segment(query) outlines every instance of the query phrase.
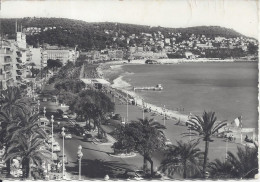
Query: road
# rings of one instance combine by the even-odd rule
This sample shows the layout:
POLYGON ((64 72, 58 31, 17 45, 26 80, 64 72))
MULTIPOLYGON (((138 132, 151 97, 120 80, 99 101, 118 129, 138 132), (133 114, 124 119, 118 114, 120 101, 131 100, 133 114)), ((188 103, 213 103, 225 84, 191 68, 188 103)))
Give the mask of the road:
MULTIPOLYGON (((72 139, 65 139, 64 143, 65 153, 67 157, 69 162, 66 166, 66 171, 74 175, 78 175, 78 163, 77 156, 78 146, 81 145, 82 147, 82 151, 83 155, 82 160, 82 179, 93 178, 97 179, 98 178, 103 178, 107 174, 112 177, 119 173, 124 173, 126 169, 134 170, 141 169, 143 162, 143 157, 138 154, 134 157, 128 158, 121 158, 108 155, 114 152, 110 145, 96 144, 92 142, 87 142, 83 141, 83 137, 74 135, 72 135, 72 139)), ((50 112, 54 112, 60 107, 54 102, 49 101, 40 103, 40 108, 46 107, 46 111, 47 111, 46 115, 50 115, 50 112)), ((55 139, 60 145, 62 151, 62 139, 58 133, 54 134, 55 139)), ((58 120, 61 124, 68 121, 62 120, 58 120)), ((54 118, 55 122, 58 121, 54 118)))
MULTIPOLYGON (((137 169, 141 167, 143 161, 142 156, 138 155, 134 157, 128 158, 123 158, 113 157, 108 154, 113 153, 111 145, 105 145, 95 144, 92 142, 84 142, 81 137, 73 135, 73 139, 65 139, 64 143, 65 151, 69 163, 65 166, 67 171, 73 174, 78 174, 78 163, 77 156, 78 146, 81 145, 82 147, 82 151, 83 155, 82 160, 82 176, 90 178, 103 178, 107 173, 111 177, 115 176, 115 174, 120 173, 124 173, 125 169, 133 169, 131 170, 137 169)), ((56 136, 56 140, 60 145, 62 151, 62 138, 56 136)))

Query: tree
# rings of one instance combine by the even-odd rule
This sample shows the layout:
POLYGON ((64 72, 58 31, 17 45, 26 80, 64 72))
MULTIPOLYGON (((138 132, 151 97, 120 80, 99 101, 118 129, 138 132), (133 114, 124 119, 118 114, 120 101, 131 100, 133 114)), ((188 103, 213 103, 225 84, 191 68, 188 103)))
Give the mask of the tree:
POLYGON ((7 112, 9 117, 13 118, 15 117, 17 113, 22 112, 26 114, 28 114, 28 112, 27 103, 22 99, 21 94, 21 93, 18 87, 8 87, 6 90, 2 91, 3 99, 3 103, 2 108, 1 106, 2 111, 6 111, 7 112))
POLYGON ((63 90, 67 92, 78 93, 87 86, 86 85, 83 81, 82 81, 78 79, 74 80, 70 79, 66 79, 62 80, 56 83, 54 87, 59 91, 62 91, 63 90))
POLYGON ((61 60, 57 59, 56 60, 50 59, 48 59, 47 62, 47 66, 49 69, 53 69, 53 73, 55 68, 56 69, 62 67, 63 64, 62 64, 61 60))
POLYGON ((88 120, 93 119, 94 121, 94 127, 98 126, 98 132, 100 128, 99 128, 101 120, 108 113, 110 113, 114 111, 115 104, 114 106, 114 104, 109 97, 102 92, 91 90, 84 90, 79 93, 77 99, 76 97, 75 102, 72 102, 70 106, 69 104, 71 110, 75 112, 82 120, 84 119, 88 120))
POLYGON ((258 159, 257 161, 258 155, 258 148, 250 148, 247 146, 245 147, 238 147, 237 155, 235 155, 229 151, 228 154, 228 160, 231 164, 233 167, 233 171, 235 171, 235 178, 254 178, 257 173, 258 175, 258 159))
POLYGON ((209 167, 210 177, 214 179, 228 179, 232 178, 237 174, 234 174, 233 167, 231 163, 227 160, 226 160, 222 162, 221 160, 217 159, 216 158, 213 162, 209 163, 209 167))
POLYGON ((226 121, 222 121, 217 123, 217 117, 215 116, 215 112, 206 112, 205 110, 202 116, 203 117, 197 116, 191 116, 191 120, 190 118, 187 122, 189 129, 193 132, 189 133, 185 133, 186 136, 199 136, 199 139, 203 139, 205 142, 204 162, 203 163, 203 174, 205 178, 206 169, 207 165, 207 161, 209 146, 209 142, 212 142, 213 140, 211 138, 214 134, 218 132, 218 130, 226 125, 227 125, 226 121))
MULTIPOLYGON (((154 175, 153 166, 152 154, 156 151, 159 150, 165 146, 165 137, 163 131, 166 127, 157 122, 154 122, 153 119, 148 119, 147 117, 144 119, 139 119, 136 121, 131 121, 131 123, 129 123, 127 127, 128 127, 132 128, 127 130, 129 131, 125 133, 123 137, 129 138, 134 142, 135 146, 134 145, 135 150, 139 152, 143 157, 144 161, 143 166, 145 173, 147 169, 147 161, 149 161, 151 168, 151 169, 150 173, 152 177, 154 175)), ((126 150, 129 146, 131 150, 133 146, 129 145, 126 145, 126 150)))
POLYGON ((160 170, 161 168, 163 172, 167 171, 169 175, 170 174, 173 175, 176 171, 180 173, 182 173, 184 179, 187 178, 187 171, 196 171, 196 172, 200 171, 200 159, 202 159, 203 155, 203 154, 197 146, 199 142, 191 143, 192 142, 186 143, 181 142, 183 141, 177 141, 177 145, 169 146, 171 147, 166 150, 166 157, 161 163, 160 170))
POLYGON ((4 156, 4 160, 6 161, 18 156, 21 157, 22 161, 22 165, 24 170, 23 176, 26 178, 31 178, 31 168, 32 164, 36 164, 34 165, 39 166, 43 163, 43 161, 51 162, 51 152, 45 149, 46 145, 43 138, 41 138, 39 134, 35 133, 34 133, 27 136, 26 134, 21 135, 17 137, 12 141, 12 145, 7 149, 7 151, 4 156))
MULTIPOLYGON (((16 123, 20 121, 20 117, 29 113, 29 109, 27 108, 27 104, 22 98, 20 90, 16 87, 8 87, 6 90, 2 91, 3 101, 0 112, 0 119, 1 127, 0 136, 0 140, 1 144, 6 144, 6 148, 8 149, 9 145, 9 141, 7 136, 9 135, 7 130, 10 125, 16 123)), ((7 161, 7 169, 9 175, 10 173, 10 163, 11 162, 7 161)))

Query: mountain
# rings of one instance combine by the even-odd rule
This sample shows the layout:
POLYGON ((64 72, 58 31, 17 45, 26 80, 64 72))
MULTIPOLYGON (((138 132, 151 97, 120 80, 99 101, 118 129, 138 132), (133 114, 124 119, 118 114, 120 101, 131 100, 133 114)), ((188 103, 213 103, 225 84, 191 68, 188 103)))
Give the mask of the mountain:
POLYGON ((112 47, 128 47, 127 40, 131 35, 135 34, 134 43, 137 45, 141 45, 147 42, 142 35, 143 32, 153 36, 159 32, 165 38, 170 38, 173 36, 177 36, 177 42, 185 40, 192 34, 199 36, 204 35, 207 37, 213 38, 217 36, 228 38, 241 37, 246 37, 241 34, 233 30, 217 26, 203 26, 184 28, 174 28, 154 27, 139 25, 106 22, 94 23, 89 23, 84 21, 61 18, 38 18, 32 17, 34 18, 6 19, 1 19, 1 33, 5 35, 9 38, 15 38, 15 22, 17 21, 19 31, 21 28, 27 33, 27 43, 36 46, 40 44, 47 43, 53 45, 57 45, 73 47, 77 44, 80 49, 102 49, 107 46, 112 47), (175 35, 181 33, 181 36, 177 35, 175 35))

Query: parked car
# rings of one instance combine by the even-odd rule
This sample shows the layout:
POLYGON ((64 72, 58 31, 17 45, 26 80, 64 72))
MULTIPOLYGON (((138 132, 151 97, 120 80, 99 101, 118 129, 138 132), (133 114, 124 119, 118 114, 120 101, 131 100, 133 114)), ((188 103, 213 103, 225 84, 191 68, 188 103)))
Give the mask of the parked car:
POLYGON ((66 133, 64 137, 64 139, 72 139, 72 135, 68 133, 69 134, 66 133))
POLYGON ((92 142, 93 140, 93 136, 91 134, 87 133, 85 133, 84 138, 83 136, 84 141, 92 142))
MULTIPOLYGON (((68 164, 68 160, 66 154, 64 154, 64 163, 67 164, 68 164)), ((59 154, 59 160, 62 161, 63 159, 63 158, 62 154, 59 154)))
POLYGON ((167 146, 172 145, 172 141, 171 143, 170 139, 166 139, 165 144, 167 146))
POLYGON ((64 119, 68 119, 69 117, 67 115, 63 114, 62 117, 64 119))
POLYGON ((126 171, 126 172, 118 177, 129 180, 143 180, 144 179, 140 174, 138 171, 126 171))
POLYGON ((59 145, 56 141, 54 144, 53 142, 53 151, 56 152, 60 152, 61 150, 59 145))
MULTIPOLYGON (((48 144, 51 144, 52 142, 52 138, 50 137, 47 141, 48 144)), ((55 143, 56 142, 54 138, 53 139, 53 143, 55 143)))

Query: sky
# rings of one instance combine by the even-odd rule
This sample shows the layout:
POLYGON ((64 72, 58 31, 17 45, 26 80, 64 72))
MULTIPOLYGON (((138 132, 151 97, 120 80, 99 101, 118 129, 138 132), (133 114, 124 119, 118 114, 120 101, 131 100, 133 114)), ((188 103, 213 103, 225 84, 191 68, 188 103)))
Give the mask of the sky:
POLYGON ((213 25, 231 28, 247 36, 253 37, 258 39, 259 17, 258 18, 259 0, 84 0, 18 0, 1 0, 2 2, 0 16, 4 18, 38 17, 58 17, 82 20, 89 22, 115 22, 137 24, 155 26, 179 28, 180 27, 185 27, 200 26, 204 25, 208 26, 213 25))

